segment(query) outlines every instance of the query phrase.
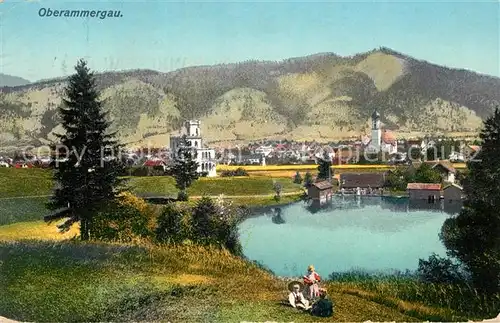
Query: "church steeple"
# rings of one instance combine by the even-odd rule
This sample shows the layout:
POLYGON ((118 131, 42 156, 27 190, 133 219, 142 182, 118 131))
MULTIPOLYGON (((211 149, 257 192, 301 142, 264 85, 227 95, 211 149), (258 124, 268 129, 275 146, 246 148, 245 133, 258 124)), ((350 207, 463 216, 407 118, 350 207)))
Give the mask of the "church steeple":
POLYGON ((381 134, 380 115, 376 109, 372 114, 372 126, 371 145, 374 150, 378 152, 381 148, 381 134))
POLYGON ((372 130, 376 130, 380 129, 380 115, 376 109, 372 114, 371 119, 372 117, 372 130))

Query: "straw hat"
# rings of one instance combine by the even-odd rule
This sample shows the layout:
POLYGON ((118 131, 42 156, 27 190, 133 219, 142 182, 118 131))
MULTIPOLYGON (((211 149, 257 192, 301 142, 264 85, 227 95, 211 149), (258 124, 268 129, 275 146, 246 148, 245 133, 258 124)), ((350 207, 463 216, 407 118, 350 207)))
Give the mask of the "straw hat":
POLYGON ((295 285, 299 285, 299 291, 302 291, 304 287, 303 283, 302 283, 298 281, 293 281, 288 284, 288 290, 292 292, 295 285))
POLYGON ((313 265, 309 265, 307 269, 309 271, 315 271, 315 267, 313 265))

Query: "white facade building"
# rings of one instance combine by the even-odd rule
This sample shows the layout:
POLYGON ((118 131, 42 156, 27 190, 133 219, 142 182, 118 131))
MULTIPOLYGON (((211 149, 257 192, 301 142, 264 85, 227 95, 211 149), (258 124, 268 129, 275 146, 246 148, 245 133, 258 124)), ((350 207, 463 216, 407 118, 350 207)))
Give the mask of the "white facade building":
POLYGON ((386 130, 382 130, 381 127, 380 114, 376 111, 374 111, 371 117, 372 121, 371 140, 369 141, 367 149, 372 152, 376 153, 381 152, 386 152, 391 155, 397 153, 397 141, 392 131, 386 130))
POLYGON ((216 177, 216 166, 215 149, 203 147, 203 143, 201 133, 201 122, 198 120, 189 120, 184 123, 184 126, 179 135, 170 135, 170 149, 172 154, 172 158, 176 158, 180 149, 183 136, 186 136, 189 145, 195 149, 196 153, 194 154, 196 161, 198 164, 198 173, 208 172, 207 177, 216 177))
POLYGON ((266 157, 268 157, 271 153, 273 151, 273 147, 271 146, 261 146, 255 150, 256 155, 257 154, 261 154, 266 157))

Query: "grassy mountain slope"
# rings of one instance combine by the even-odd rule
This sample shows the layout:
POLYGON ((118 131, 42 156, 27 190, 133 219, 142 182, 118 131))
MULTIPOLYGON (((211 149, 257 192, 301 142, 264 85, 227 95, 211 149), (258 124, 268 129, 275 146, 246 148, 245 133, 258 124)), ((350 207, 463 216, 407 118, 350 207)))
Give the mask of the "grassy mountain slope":
MULTIPOLYGON (((167 73, 143 70, 97 74, 98 86, 123 141, 130 143, 168 144, 169 133, 178 130, 183 119, 194 118, 202 120, 204 134, 209 141, 240 140, 280 137, 295 139, 336 139, 359 135, 368 130, 370 115, 375 108, 381 112, 383 124, 401 134, 420 132, 474 132, 500 101, 500 79, 464 70, 451 69, 420 61, 389 49, 384 48, 350 57, 342 57, 329 53, 319 54, 276 62, 249 61, 236 64, 190 67, 167 73)), ((64 79, 54 79, 26 85, 4 88, 0 95, 0 142, 1 146, 44 143, 51 139, 57 124, 55 109, 60 103, 59 97, 64 79)))

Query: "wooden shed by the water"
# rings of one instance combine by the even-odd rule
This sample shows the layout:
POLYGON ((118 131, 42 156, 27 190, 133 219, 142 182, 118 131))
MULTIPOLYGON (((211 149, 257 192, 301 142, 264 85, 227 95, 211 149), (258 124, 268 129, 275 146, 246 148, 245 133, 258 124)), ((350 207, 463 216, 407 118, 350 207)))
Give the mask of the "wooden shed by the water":
POLYGON ((463 199, 463 188, 460 186, 456 184, 452 184, 443 188, 443 196, 444 200, 453 201, 458 201, 463 199))
POLYGON ((339 182, 340 188, 348 189, 365 188, 378 189, 384 187, 386 180, 386 173, 373 173, 341 173, 340 175, 339 182))
POLYGON ((332 197, 333 193, 333 184, 328 181, 320 181, 322 182, 317 182, 312 184, 308 189, 308 196, 311 200, 316 201, 325 202, 332 197))
POLYGON ((410 200, 411 199, 435 201, 440 199, 441 193, 441 184, 421 183, 408 183, 407 188, 410 200))

